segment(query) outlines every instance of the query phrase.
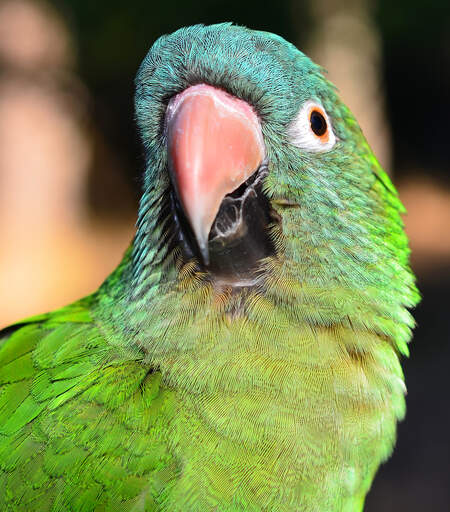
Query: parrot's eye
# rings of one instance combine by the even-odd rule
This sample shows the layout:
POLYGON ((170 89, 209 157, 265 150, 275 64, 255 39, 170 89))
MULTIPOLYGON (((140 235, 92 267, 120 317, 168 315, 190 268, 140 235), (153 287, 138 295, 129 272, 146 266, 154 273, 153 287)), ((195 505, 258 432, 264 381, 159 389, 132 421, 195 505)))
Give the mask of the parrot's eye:
POLYGON ((299 112, 289 128, 289 133, 292 143, 299 148, 314 152, 324 152, 330 150, 336 142, 336 138, 332 129, 330 121, 323 107, 317 102, 309 100, 301 108, 299 112))
POLYGON ((310 112, 310 120, 311 128, 315 135, 319 137, 327 136, 328 129, 327 122, 325 118, 321 112, 315 109, 310 112))

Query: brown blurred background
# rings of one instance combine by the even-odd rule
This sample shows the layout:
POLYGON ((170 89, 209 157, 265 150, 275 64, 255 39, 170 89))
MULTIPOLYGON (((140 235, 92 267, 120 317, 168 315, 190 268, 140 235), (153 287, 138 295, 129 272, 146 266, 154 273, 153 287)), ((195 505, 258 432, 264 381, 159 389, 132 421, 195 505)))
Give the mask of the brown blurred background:
POLYGON ((409 214, 404 218, 411 243, 413 264, 424 298, 415 315, 418 322, 410 359, 404 363, 409 391, 407 420, 401 424, 399 442, 393 458, 382 469, 368 498, 367 511, 397 511, 450 510, 450 410, 448 403, 450 352, 450 174, 448 122, 450 115, 450 1, 382 0, 280 0, 264 5, 256 0, 216 0, 203 4, 190 0, 176 4, 138 0, 133 2, 58 0, 0 0, 0 327, 28 315, 53 309, 93 291, 118 263, 133 234, 142 166, 141 153, 133 121, 133 80, 137 67, 155 38, 184 25, 230 20, 251 27, 275 32, 292 41, 326 69, 355 114, 380 161, 391 174, 409 214))

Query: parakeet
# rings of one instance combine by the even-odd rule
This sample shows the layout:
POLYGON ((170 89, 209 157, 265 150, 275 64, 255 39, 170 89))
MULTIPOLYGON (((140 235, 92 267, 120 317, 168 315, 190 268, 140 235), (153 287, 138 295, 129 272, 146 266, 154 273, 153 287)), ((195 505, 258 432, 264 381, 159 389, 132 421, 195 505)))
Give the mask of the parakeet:
POLYGON ((0 331, 0 511, 98 512, 102 511, 221 512, 350 512, 361 511, 378 466, 392 453, 397 423, 405 414, 405 384, 398 357, 406 353, 414 321, 408 311, 420 298, 409 265, 409 248, 401 217, 403 208, 392 183, 377 161, 354 118, 318 65, 278 35, 224 23, 183 28, 156 41, 143 61, 136 78, 136 118, 145 154, 143 185, 135 237, 121 263, 95 293, 57 311, 25 320, 0 331))

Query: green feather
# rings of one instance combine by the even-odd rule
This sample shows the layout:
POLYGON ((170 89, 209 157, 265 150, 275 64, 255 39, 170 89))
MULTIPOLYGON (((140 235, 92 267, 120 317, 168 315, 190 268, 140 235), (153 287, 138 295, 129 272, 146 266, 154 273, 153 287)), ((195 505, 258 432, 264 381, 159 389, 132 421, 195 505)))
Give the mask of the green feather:
POLYGON ((398 355, 407 354, 413 321, 408 309, 419 302, 414 277, 409 267, 409 249, 401 218, 404 209, 391 182, 379 165, 356 122, 318 66, 279 36, 226 24, 185 28, 158 40, 144 59, 136 79, 136 116, 147 159, 136 236, 121 263, 95 294, 57 311, 32 317, 0 332, 0 509, 13 512, 148 511, 170 512, 361 511, 376 471, 394 448, 397 421, 405 415, 405 387, 398 355), (264 183, 265 192, 283 221, 270 232, 277 252, 259 263, 260 285, 232 290, 214 283, 195 259, 186 262, 174 242, 168 195, 169 177, 163 120, 168 99, 187 87, 200 81, 215 85, 252 104, 260 117, 270 171, 264 183), (288 129, 305 100, 321 101, 331 121, 338 142, 329 152, 315 153, 301 150, 290 141, 288 129))

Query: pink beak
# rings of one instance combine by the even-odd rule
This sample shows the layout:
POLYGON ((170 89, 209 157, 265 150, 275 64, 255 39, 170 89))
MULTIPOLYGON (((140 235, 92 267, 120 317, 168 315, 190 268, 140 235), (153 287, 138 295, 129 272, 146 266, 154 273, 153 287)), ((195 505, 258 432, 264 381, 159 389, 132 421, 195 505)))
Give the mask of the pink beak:
POLYGON ((171 100, 166 113, 169 163, 172 182, 196 239, 205 264, 209 265, 208 237, 223 198, 244 183, 259 167, 265 156, 265 149, 259 119, 250 105, 244 101, 232 96, 223 90, 206 84, 200 84, 188 88, 171 100))

